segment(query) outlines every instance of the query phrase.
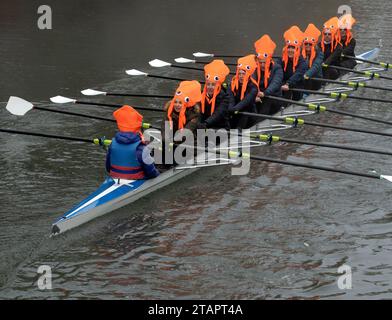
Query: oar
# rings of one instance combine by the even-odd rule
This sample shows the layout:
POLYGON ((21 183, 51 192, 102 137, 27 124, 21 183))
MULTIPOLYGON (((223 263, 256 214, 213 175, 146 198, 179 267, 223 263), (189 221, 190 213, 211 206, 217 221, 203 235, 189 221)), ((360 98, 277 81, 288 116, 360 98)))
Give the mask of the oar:
POLYGON ((197 58, 210 58, 214 57, 219 58, 239 58, 243 56, 244 55, 224 55, 208 53, 199 52, 195 52, 194 54, 193 52, 193 56, 197 58))
POLYGON ((379 62, 366 59, 356 57, 348 55, 342 53, 341 56, 347 58, 352 59, 363 62, 375 65, 378 65, 386 69, 392 68, 392 64, 383 62, 379 62))
MULTIPOLYGON (((153 75, 134 69, 130 69, 132 70, 127 70, 126 73, 127 74, 131 76, 142 76, 154 78, 169 80, 182 81, 186 80, 182 78, 170 77, 165 76, 153 75)), ((200 83, 204 83, 203 81, 199 81, 200 83)))
POLYGON ((373 98, 354 96, 345 93, 337 92, 326 92, 314 90, 300 89, 295 88, 291 88, 288 90, 295 92, 300 92, 318 95, 322 95, 330 97, 338 100, 340 99, 344 100, 345 99, 351 99, 367 101, 375 102, 392 103, 392 100, 387 99, 373 98))
POLYGON ((323 123, 316 122, 306 121, 300 118, 292 117, 279 117, 253 113, 236 111, 234 114, 244 115, 264 119, 274 120, 282 122, 294 126, 292 127, 296 127, 299 125, 307 125, 341 130, 355 132, 371 134, 383 136, 392 137, 392 133, 383 132, 356 128, 344 126, 340 126, 323 123))
MULTIPOLYGON (((23 116, 32 109, 40 110, 41 111, 52 112, 69 115, 100 120, 112 122, 116 122, 114 119, 103 117, 87 115, 78 113, 65 111, 55 110, 49 108, 41 107, 35 107, 32 103, 20 98, 16 97, 10 97, 9 101, 6 107, 7 110, 11 113, 18 116, 23 116)), ((156 129, 161 129, 153 126, 149 123, 143 122, 142 126, 144 130, 145 129, 153 128, 156 129)))
POLYGON ((87 143, 93 143, 97 145, 106 144, 104 145, 109 145, 111 142, 111 140, 103 140, 98 138, 90 139, 83 138, 77 137, 66 136, 50 134, 34 132, 20 130, 0 128, 0 132, 12 134, 18 134, 32 136, 42 137, 56 139, 71 141, 87 143))
POLYGON ((384 150, 368 148, 369 147, 362 147, 364 148, 354 146, 338 144, 328 143, 324 143, 309 141, 293 139, 276 136, 274 136, 271 134, 251 134, 250 137, 257 139, 261 141, 265 141, 270 143, 275 142, 284 142, 297 144, 317 146, 320 147, 339 149, 353 151, 376 154, 387 155, 392 155, 392 152, 384 150))
POLYGON ((112 121, 110 122, 116 121, 109 118, 97 116, 93 116, 89 115, 66 111, 56 110, 49 108, 39 106, 35 106, 30 102, 25 100, 18 97, 11 96, 7 104, 6 109, 11 113, 18 116, 24 116, 28 112, 33 109, 43 111, 56 113, 69 115, 87 118, 106 121, 112 121))
POLYGON ((169 95, 165 95, 147 94, 124 93, 111 92, 97 91, 99 90, 90 89, 86 89, 81 91, 82 94, 86 96, 97 96, 101 95, 110 96, 131 97, 153 98, 155 98, 171 99, 174 96, 169 95))
POLYGON ((341 85, 345 85, 352 88, 356 90, 359 88, 366 88, 379 90, 388 91, 392 91, 392 88, 377 86, 375 86, 369 85, 364 82, 350 81, 336 80, 320 78, 315 77, 311 77, 310 80, 313 80, 318 82, 329 83, 337 84, 341 85))
MULTIPOLYGON (((210 62, 191 59, 183 58, 184 57, 180 57, 173 60, 176 62, 182 64, 192 63, 195 64, 209 64, 210 62)), ((237 64, 235 63, 228 63, 226 62, 224 63, 228 66, 237 66, 237 64)))
MULTIPOLYGON (((115 108, 120 108, 124 105, 122 104, 114 104, 104 103, 92 102, 82 101, 65 97, 61 96, 57 96, 55 97, 51 97, 50 99, 53 103, 60 104, 65 104, 69 103, 87 105, 97 106, 101 106, 115 108)), ((164 110, 160 109, 153 108, 147 107, 136 107, 134 106, 135 109, 140 110, 149 111, 153 111, 164 112, 164 110)))
POLYGON ((362 75, 367 76, 371 79, 381 79, 392 80, 392 77, 384 76, 374 72, 368 71, 362 71, 348 68, 344 67, 337 66, 325 64, 322 64, 322 67, 325 68, 330 68, 334 69, 362 75))
POLYGON ((392 176, 388 175, 384 175, 365 173, 361 172, 338 169, 331 167, 314 165, 292 161, 285 160, 275 159, 259 156, 250 156, 250 159, 281 164, 305 168, 313 169, 330 172, 339 173, 356 176, 377 179, 382 180, 386 180, 392 183, 392 176))
MULTIPOLYGON (((150 66, 155 68, 170 67, 176 68, 193 70, 200 71, 204 71, 204 69, 202 68, 193 67, 189 67, 173 64, 157 59, 155 59, 149 62, 149 64, 150 66)), ((232 72, 230 74, 234 75, 236 73, 232 72)), ((183 61, 185 60, 180 60, 183 61)))
POLYGON ((320 111, 324 111, 332 113, 339 114, 352 117, 354 118, 358 118, 374 122, 381 123, 389 125, 392 125, 392 122, 381 119, 374 118, 355 114, 349 112, 328 108, 326 107, 318 104, 312 103, 306 103, 283 98, 279 97, 271 96, 264 96, 267 98, 273 100, 280 101, 292 104, 306 107, 311 110, 319 112, 320 111))

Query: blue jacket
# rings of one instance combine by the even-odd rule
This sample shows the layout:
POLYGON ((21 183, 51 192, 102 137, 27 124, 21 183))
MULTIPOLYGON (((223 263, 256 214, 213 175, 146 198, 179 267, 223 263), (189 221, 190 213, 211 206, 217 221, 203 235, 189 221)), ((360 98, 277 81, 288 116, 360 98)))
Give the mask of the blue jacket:
POLYGON ((284 75, 283 79, 283 83, 289 85, 289 87, 293 87, 293 88, 302 86, 304 78, 303 77, 305 73, 308 69, 308 64, 306 60, 300 55, 298 63, 295 72, 293 72, 292 65, 292 61, 290 58, 285 72, 284 69, 284 64, 281 58, 277 60, 280 64, 283 70, 284 75))
MULTIPOLYGON (((305 75, 308 77, 313 77, 322 78, 323 76, 322 70, 322 66, 324 59, 324 54, 321 49, 317 45, 316 47, 316 57, 314 58, 312 66, 306 71, 305 75)), ((306 59, 307 65, 309 65, 309 63, 308 59, 306 59)))
MULTIPOLYGON (((140 167, 140 169, 144 174, 144 178, 154 178, 159 175, 159 171, 155 167, 153 160, 149 153, 144 155, 145 161, 152 164, 146 164, 143 159, 143 151, 146 146, 142 141, 139 135, 132 133, 118 132, 114 138, 111 145, 109 147, 106 159, 106 169, 108 173, 116 169, 112 166, 129 167, 140 167)), ((138 173, 136 169, 134 173, 138 173)))
POLYGON ((230 104, 228 109, 231 113, 236 111, 251 112, 255 112, 255 100, 257 96, 258 90, 257 86, 251 81, 249 79, 248 83, 247 88, 245 92, 244 97, 241 101, 240 99, 241 93, 241 89, 240 87, 237 93, 237 94, 232 91, 230 87, 230 90, 235 98, 231 100, 231 104, 230 104))

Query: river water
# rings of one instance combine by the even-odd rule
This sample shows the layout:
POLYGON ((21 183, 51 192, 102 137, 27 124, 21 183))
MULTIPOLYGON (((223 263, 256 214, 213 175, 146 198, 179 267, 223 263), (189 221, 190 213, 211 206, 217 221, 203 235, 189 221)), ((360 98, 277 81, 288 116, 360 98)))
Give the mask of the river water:
MULTIPOLYGON (((208 299, 392 299, 392 212, 391 207, 392 185, 382 181, 252 161, 248 176, 232 177, 228 168, 208 168, 133 204, 54 239, 48 238, 52 222, 98 186, 104 178, 104 153, 96 146, 0 133, 0 239, 0 299, 7 299, 173 299, 193 298, 208 299), (37 286, 37 268, 48 264, 53 272, 52 290, 40 291, 37 286), (338 286, 338 268, 343 265, 352 267, 352 290, 341 290, 338 286)), ((9 115, 4 108, 10 94, 44 105, 54 94, 80 98, 80 90, 88 88, 144 93, 172 93, 177 83, 155 79, 132 80, 124 74, 125 69, 136 68, 159 74, 201 79, 201 74, 195 71, 151 70, 146 63, 153 58, 168 60, 181 56, 190 57, 192 52, 199 51, 227 54, 245 54, 252 51, 254 40, 268 32, 281 48, 281 33, 295 23, 304 29, 309 21, 319 26, 337 11, 338 1, 318 2, 316 7, 313 1, 249 1, 245 2, 197 1, 190 3, 179 1, 45 1, 53 9, 53 30, 37 29, 37 1, 2 0, 0 4, 0 54, 2 79, 0 89, 0 127, 21 129, 85 137, 112 136, 115 131, 113 124, 33 110, 22 118, 9 115)), ((372 170, 391 175, 390 157, 305 146, 280 144, 258 150, 259 154, 366 172, 372 170)), ((392 10, 386 0, 368 1, 348 1, 356 18, 357 52, 373 49, 383 39, 380 59, 390 61, 392 56, 392 10)), ((283 134, 289 137, 391 149, 391 139, 369 135, 304 127, 283 134)), ((339 104, 344 110, 391 119, 387 105, 351 101, 339 104)), ((350 118, 325 114, 314 120, 392 132, 390 128, 350 118)), ((81 106, 59 107, 47 104, 51 107, 110 117, 111 109, 81 106)), ((160 107, 163 102, 143 99, 116 99, 105 97, 94 100, 160 107)), ((362 91, 365 95, 392 98, 388 92, 362 91)), ((154 123, 160 116, 147 111, 144 118, 154 123)))

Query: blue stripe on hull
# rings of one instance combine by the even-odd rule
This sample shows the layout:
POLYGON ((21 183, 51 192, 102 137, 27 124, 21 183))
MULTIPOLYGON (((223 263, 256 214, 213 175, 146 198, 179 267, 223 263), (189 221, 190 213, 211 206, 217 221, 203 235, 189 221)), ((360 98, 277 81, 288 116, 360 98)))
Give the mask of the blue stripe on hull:
POLYGON ((84 207, 80 210, 76 210, 111 187, 115 185, 115 181, 109 176, 100 187, 96 191, 91 194, 85 199, 63 215, 60 219, 58 219, 55 223, 69 219, 75 216, 75 215, 79 215, 89 211, 94 208, 105 204, 130 192, 137 190, 146 180, 136 180, 129 184, 131 185, 123 185, 119 187, 113 191, 101 197, 87 206, 84 207), (73 213, 70 215, 68 214, 73 213))

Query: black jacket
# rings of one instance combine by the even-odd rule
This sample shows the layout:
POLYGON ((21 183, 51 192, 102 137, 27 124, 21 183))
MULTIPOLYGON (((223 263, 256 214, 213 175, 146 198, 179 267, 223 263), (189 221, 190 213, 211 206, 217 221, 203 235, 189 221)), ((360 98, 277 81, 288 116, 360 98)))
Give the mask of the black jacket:
POLYGON ((205 107, 204 114, 201 114, 201 122, 204 122, 208 128, 223 128, 228 129, 230 128, 229 119, 229 106, 234 104, 234 97, 231 90, 227 89, 227 85, 222 85, 222 89, 217 96, 215 102, 215 109, 213 114, 211 116, 211 106, 206 99, 205 103, 205 107))
MULTIPOLYGON (((273 63, 271 66, 270 72, 271 72, 270 76, 268 80, 268 84, 267 88, 265 88, 264 83, 264 74, 262 71, 259 85, 259 90, 263 92, 265 95, 278 96, 282 96, 281 85, 282 87, 283 81, 283 70, 280 63, 278 62, 273 63)), ((256 71, 254 76, 257 81, 257 71, 256 71)))
MULTIPOLYGON (((330 46, 330 44, 325 46, 324 59, 324 63, 330 65, 341 66, 349 68, 354 68, 356 64, 356 61, 352 59, 342 57, 341 55, 343 54, 353 56, 355 56, 355 51, 356 41, 353 37, 347 46, 343 43, 342 45, 339 44, 335 49, 333 53, 331 53, 330 46)), ((321 48, 321 46, 319 43, 319 47, 321 48)))
POLYGON ((286 71, 284 71, 284 64, 282 59, 277 60, 280 64, 282 68, 283 72, 283 84, 288 84, 290 88, 291 87, 294 88, 303 87, 304 75, 308 69, 308 64, 306 60, 300 55, 298 63, 295 72, 293 72, 292 63, 292 59, 289 59, 286 71))
POLYGON ((231 113, 237 111, 251 112, 255 112, 255 100, 257 96, 258 90, 257 86, 250 80, 249 79, 247 86, 247 88, 245 92, 244 97, 241 101, 240 99, 241 95, 241 85, 237 93, 235 93, 230 89, 231 92, 234 97, 234 98, 229 106, 229 112, 231 113))

